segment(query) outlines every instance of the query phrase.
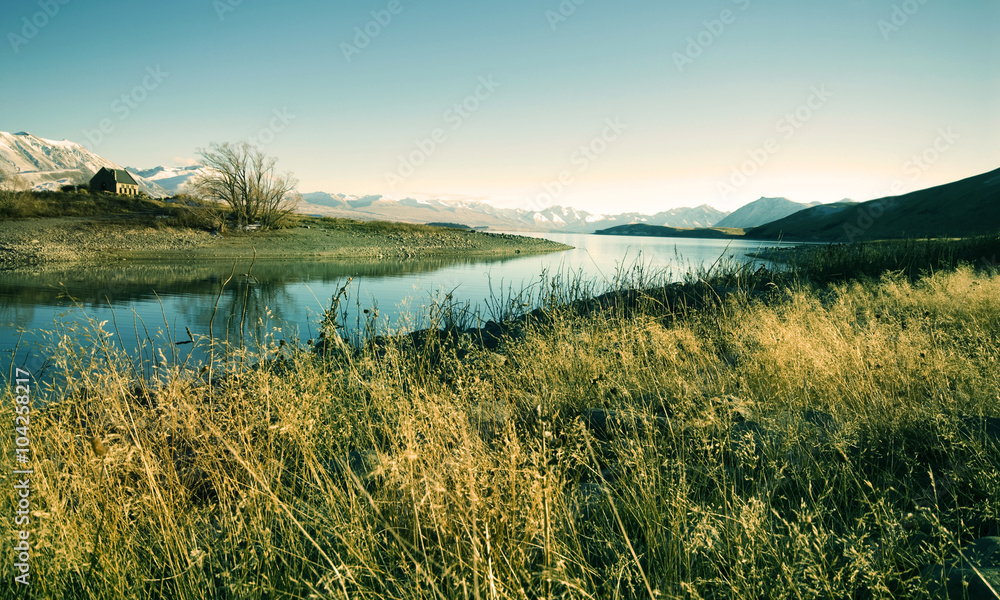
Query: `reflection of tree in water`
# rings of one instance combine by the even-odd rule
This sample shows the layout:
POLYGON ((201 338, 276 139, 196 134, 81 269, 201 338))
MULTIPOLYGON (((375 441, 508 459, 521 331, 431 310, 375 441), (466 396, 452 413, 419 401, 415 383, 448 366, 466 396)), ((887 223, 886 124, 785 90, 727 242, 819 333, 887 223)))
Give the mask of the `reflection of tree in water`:
MULTIPOLYGON (((458 265, 501 264, 515 258, 452 257, 399 261, 300 261, 263 260, 253 264, 248 260, 234 261, 191 262, 185 263, 133 262, 102 265, 41 267, 33 271, 0 271, 0 347, 17 338, 16 328, 31 323, 39 308, 79 306, 86 313, 116 320, 109 327, 120 328, 122 342, 134 337, 136 343, 149 345, 136 353, 148 355, 154 345, 171 356, 186 355, 193 347, 173 343, 187 341, 186 327, 197 339, 212 333, 217 340, 238 344, 242 338, 252 348, 279 323, 296 321, 286 317, 298 309, 291 286, 300 283, 341 284, 349 278, 379 278, 431 272, 458 265), (235 272, 234 277, 223 288, 223 283, 235 272), (107 317, 109 308, 115 312, 107 317)), ((295 333, 282 330, 276 339, 295 333)), ((196 355, 205 345, 201 339, 196 355)))
MULTIPOLYGON (((282 308, 293 301, 285 282, 273 279, 260 280, 255 278, 237 275, 229 283, 218 298, 218 311, 199 309, 194 316, 199 330, 206 333, 211 329, 216 339, 231 345, 237 344, 243 347, 244 343, 252 348, 258 348, 266 337, 275 334, 276 324, 286 321, 282 308)), ((283 332, 276 335, 279 340, 288 332, 283 332)))
MULTIPOLYGON (((240 322, 244 323, 244 340, 268 332, 275 323, 294 321, 288 314, 297 301, 288 286, 302 282, 340 285, 349 278, 375 278, 434 271, 456 265, 504 262, 509 259, 496 260, 464 259, 451 259, 413 260, 404 262, 292 262, 282 261, 255 262, 251 270, 249 263, 238 263, 234 271, 232 263, 218 265, 213 273, 204 276, 196 282, 188 281, 184 301, 172 306, 171 314, 187 317, 178 321, 187 323, 196 333, 207 334, 215 312, 213 333, 216 339, 237 344, 240 340, 240 322), (214 308, 217 298, 219 303, 217 313, 214 308)), ((292 332, 282 331, 283 336, 292 332)))
POLYGON ((302 282, 339 283, 351 277, 364 276, 385 276, 424 270, 431 271, 456 261, 419 262, 414 264, 388 263, 349 263, 345 262, 307 263, 269 262, 254 264, 251 270, 248 264, 237 264, 234 271, 232 263, 200 281, 198 294, 187 294, 184 302, 178 302, 170 308, 173 315, 184 317, 177 322, 185 322, 195 333, 206 335, 211 331, 216 340, 230 344, 240 344, 244 340, 252 347, 257 346, 265 334, 275 334, 278 339, 295 334, 284 329, 279 333, 274 331, 278 324, 295 321, 287 315, 296 309, 297 300, 289 290, 289 286, 302 282))

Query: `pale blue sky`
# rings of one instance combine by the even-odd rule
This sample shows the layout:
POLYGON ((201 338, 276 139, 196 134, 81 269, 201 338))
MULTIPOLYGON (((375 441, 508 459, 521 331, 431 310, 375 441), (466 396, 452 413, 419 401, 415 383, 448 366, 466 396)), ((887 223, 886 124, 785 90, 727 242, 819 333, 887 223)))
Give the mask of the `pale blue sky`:
POLYGON ((301 180, 300 191, 488 200, 498 205, 533 208, 559 203, 596 212, 654 211, 706 203, 728 211, 763 195, 820 202, 887 195, 895 182, 909 191, 1000 168, 1000 0, 716 0, 696 3, 646 0, 350 1, 179 0, 169 3, 146 1, 10 0, 5 5, 0 52, 0 130, 78 141, 117 163, 143 168, 184 164, 210 143, 254 139, 301 180), (365 44, 355 27, 377 34, 365 44))

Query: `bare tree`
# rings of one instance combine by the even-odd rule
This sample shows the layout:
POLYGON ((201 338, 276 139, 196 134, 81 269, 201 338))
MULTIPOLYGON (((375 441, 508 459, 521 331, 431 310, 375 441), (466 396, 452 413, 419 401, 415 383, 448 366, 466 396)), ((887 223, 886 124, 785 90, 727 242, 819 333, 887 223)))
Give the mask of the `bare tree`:
POLYGON ((199 196, 227 204, 240 227, 258 223, 265 229, 274 227, 295 208, 299 199, 294 190, 298 182, 290 173, 278 174, 275 168, 276 159, 267 156, 258 148, 244 142, 236 145, 228 143, 213 144, 207 149, 200 149, 201 163, 207 169, 189 182, 190 189, 199 196))

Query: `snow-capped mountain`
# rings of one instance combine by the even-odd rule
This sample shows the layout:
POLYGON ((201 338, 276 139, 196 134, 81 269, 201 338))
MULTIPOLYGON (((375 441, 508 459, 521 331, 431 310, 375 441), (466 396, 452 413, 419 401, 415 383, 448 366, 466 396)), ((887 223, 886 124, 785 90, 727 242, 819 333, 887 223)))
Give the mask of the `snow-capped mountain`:
POLYGON ((180 192, 183 185, 191 177, 205 170, 205 167, 198 165, 193 166, 175 167, 167 167, 159 166, 149 169, 142 170, 132 167, 127 167, 127 169, 133 176, 137 175, 153 182, 172 194, 180 192))
POLYGON ((802 210, 818 205, 819 201, 807 204, 797 203, 785 198, 771 198, 763 197, 744 206, 730 214, 716 224, 715 227, 750 228, 766 224, 784 218, 802 210))
POLYGON ((728 214, 705 205, 694 208, 680 208, 649 215, 638 213, 625 213, 614 215, 594 214, 570 207, 554 206, 532 211, 521 209, 499 208, 483 202, 465 201, 421 200, 410 198, 397 199, 377 195, 359 196, 315 192, 301 195, 304 201, 299 210, 305 213, 363 220, 390 220, 416 223, 439 222, 461 223, 473 227, 526 231, 558 231, 576 233, 591 233, 602 228, 639 223, 689 228, 698 227, 709 227, 728 214))
MULTIPOLYGON (((37 137, 25 132, 14 133, 0 132, 0 168, 16 173, 34 190, 53 190, 65 185, 87 183, 94 174, 103 167, 122 169, 120 165, 96 154, 79 144, 68 140, 56 141, 37 137)), ((140 176, 135 177, 141 191, 155 197, 163 197, 171 195, 157 184, 140 176)))
MULTIPOLYGON (((359 196, 317 192, 304 195, 300 212, 364 220, 386 220, 416 223, 441 222, 461 223, 473 227, 507 230, 585 233, 620 225, 643 224, 688 228, 712 226, 728 214, 705 205, 692 208, 680 208, 649 215, 634 212, 609 215, 591 213, 569 207, 553 206, 537 210, 499 208, 483 202, 432 200, 405 198, 399 199, 378 195, 359 196)), ((119 165, 72 141, 55 141, 37 137, 25 132, 13 134, 0 132, 0 167, 18 174, 28 185, 37 190, 53 190, 65 185, 85 183, 102 167, 121 169, 119 165)), ((186 182, 205 168, 200 166, 167 167, 158 166, 149 169, 127 168, 139 184, 141 190, 154 197, 165 197, 182 191, 186 182)))

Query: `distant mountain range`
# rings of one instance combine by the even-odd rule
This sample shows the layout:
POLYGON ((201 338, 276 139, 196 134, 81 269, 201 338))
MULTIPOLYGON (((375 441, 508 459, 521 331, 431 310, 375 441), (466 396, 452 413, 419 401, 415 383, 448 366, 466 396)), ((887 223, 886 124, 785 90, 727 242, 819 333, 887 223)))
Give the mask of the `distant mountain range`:
MULTIPOLYGON (((771 222, 751 228, 725 229, 724 223, 740 222, 735 219, 722 219, 714 228, 698 231, 639 225, 620 226, 598 231, 601 235, 635 235, 677 237, 743 237, 750 239, 820 242, 852 242, 889 239, 939 237, 960 237, 997 234, 1000 230, 1000 169, 980 175, 899 196, 882 198, 861 203, 846 201, 812 206, 771 222)), ((764 198, 733 213, 729 217, 764 215, 766 207, 787 208, 787 203, 764 198)))
MULTIPOLYGON (((691 208, 678 208, 650 214, 631 212, 616 214, 597 214, 558 205, 538 210, 499 208, 483 202, 401 199, 378 195, 359 196, 321 192, 302 194, 303 201, 299 208, 302 213, 362 220, 386 220, 416 223, 444 222, 497 230, 586 233, 631 225, 630 235, 640 231, 650 234, 657 226, 681 230, 715 228, 732 228, 752 230, 756 236, 768 237, 779 231, 786 235, 818 236, 801 228, 806 221, 818 216, 833 214, 856 204, 842 203, 822 205, 797 203, 785 198, 761 198, 731 213, 703 205, 691 208)), ((0 166, 17 173, 35 190, 55 190, 64 185, 86 183, 100 167, 123 168, 74 142, 46 140, 24 132, 13 134, 0 132, 0 166)), ((196 165, 180 167, 127 168, 139 184, 141 190, 154 197, 168 197, 183 192, 187 181, 205 168, 196 165)))
POLYGON ((304 205, 300 206, 300 212, 328 216, 367 220, 391 220, 417 223, 438 222, 460 223, 472 227, 485 227, 496 229, 590 233, 598 229, 622 224, 641 223, 679 227, 708 227, 729 214, 704 205, 693 208, 678 208, 649 215, 638 213, 624 213, 613 215, 598 215, 568 207, 554 206, 539 210, 500 208, 482 202, 403 199, 395 199, 380 195, 358 196, 317 192, 303 195, 304 205))

